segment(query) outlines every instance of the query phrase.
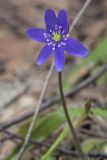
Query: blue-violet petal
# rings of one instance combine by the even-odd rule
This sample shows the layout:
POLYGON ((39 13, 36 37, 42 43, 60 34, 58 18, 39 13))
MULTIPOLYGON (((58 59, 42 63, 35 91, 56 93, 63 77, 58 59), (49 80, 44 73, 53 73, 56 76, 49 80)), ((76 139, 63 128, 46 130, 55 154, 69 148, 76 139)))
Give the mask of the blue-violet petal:
POLYGON ((40 65, 44 63, 45 63, 46 60, 51 56, 52 52, 52 47, 48 45, 47 45, 43 47, 38 57, 36 62, 37 62, 38 65, 40 65))
POLYGON ((63 9, 61 9, 58 14, 58 18, 60 26, 62 26, 65 32, 67 33, 68 31, 68 17, 67 12, 63 9))
POLYGON ((84 57, 88 56, 89 51, 88 50, 88 49, 77 40, 73 38, 69 38, 65 41, 66 45, 62 47, 64 48, 64 50, 68 52, 70 55, 78 57, 84 57))
POLYGON ((56 49, 54 53, 55 65, 56 70, 59 72, 61 72, 63 70, 65 62, 64 51, 61 47, 60 47, 56 48, 56 49))
POLYGON ((27 33, 28 37, 29 37, 34 40, 39 42, 46 43, 46 40, 44 34, 45 34, 48 32, 44 30, 39 28, 31 28, 27 30, 27 33))
POLYGON ((54 11, 51 9, 47 9, 44 16, 46 25, 48 30, 52 28, 56 25, 58 25, 58 20, 56 16, 54 11))

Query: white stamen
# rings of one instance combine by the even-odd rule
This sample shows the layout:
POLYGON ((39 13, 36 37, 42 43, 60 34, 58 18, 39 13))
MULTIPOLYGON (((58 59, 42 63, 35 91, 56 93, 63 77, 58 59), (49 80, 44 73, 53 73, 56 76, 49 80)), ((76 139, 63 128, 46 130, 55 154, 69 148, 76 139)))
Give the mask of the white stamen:
POLYGON ((59 26, 59 29, 63 28, 61 27, 63 26, 59 26))
POLYGON ((69 34, 65 35, 68 37, 69 37, 69 34))
POLYGON ((58 28, 57 24, 56 26, 55 24, 55 28, 58 28))
POLYGON ((62 43, 62 45, 67 45, 64 43, 62 43))
POLYGON ((64 40, 67 40, 67 37, 65 37, 64 40))
POLYGON ((63 29, 62 34, 65 32, 63 29))
POLYGON ((53 31, 52 34, 53 35, 56 33, 53 31))
POLYGON ((63 35, 62 38, 65 38, 65 35, 63 35))

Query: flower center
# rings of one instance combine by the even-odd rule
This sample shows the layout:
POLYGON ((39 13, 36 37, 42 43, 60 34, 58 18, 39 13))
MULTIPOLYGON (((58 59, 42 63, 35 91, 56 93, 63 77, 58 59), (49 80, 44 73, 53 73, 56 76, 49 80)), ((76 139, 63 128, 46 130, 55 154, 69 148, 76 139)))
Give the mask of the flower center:
POLYGON ((62 36, 58 33, 54 33, 53 38, 56 42, 59 41, 60 41, 61 37, 62 36))

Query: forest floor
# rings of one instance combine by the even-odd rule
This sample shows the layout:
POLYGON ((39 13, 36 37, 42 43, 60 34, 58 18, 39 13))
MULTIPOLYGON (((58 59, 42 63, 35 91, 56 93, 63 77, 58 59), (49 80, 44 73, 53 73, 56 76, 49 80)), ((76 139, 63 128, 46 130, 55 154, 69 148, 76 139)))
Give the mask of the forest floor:
MULTIPOLYGON (((39 27, 44 28, 44 21, 43 16, 45 9, 49 8, 53 8, 57 13, 60 8, 64 8, 68 10, 69 18, 69 22, 71 23, 84 3, 84 0, 79 1, 79 0, 74 1, 68 0, 59 0, 57 3, 57 0, 52 1, 46 0, 26 0, 20 1, 12 0, 8 1, 4 0, 0 0, 0 23, 1 21, 0 30, 0 124, 5 124, 13 120, 21 117, 33 111, 36 105, 44 82, 44 78, 50 66, 52 59, 51 59, 43 66, 39 67, 35 64, 35 60, 40 50, 43 45, 39 44, 28 39, 25 33, 28 28, 33 27, 39 27)), ((77 38, 87 46, 91 50, 95 48, 101 41, 106 32, 107 28, 107 1, 103 0, 93 0, 84 14, 79 21, 77 25, 71 34, 72 36, 77 38)), ((85 89, 77 93, 72 97, 72 101, 68 97, 67 101, 69 105, 69 103, 73 106, 83 106, 87 98, 91 99, 94 106, 107 106, 107 87, 106 83, 104 84, 91 84, 85 89)), ((72 77, 72 76, 68 76, 74 64, 78 64, 81 61, 70 57, 66 59, 66 63, 64 71, 63 76, 65 81, 70 84, 74 84, 74 88, 80 82, 91 76, 90 72, 93 68, 88 65, 83 68, 72 77), (64 77, 68 77, 68 80, 64 77)), ((57 73, 54 71, 48 86, 44 101, 53 99, 53 97, 58 95, 57 73)), ((4 160, 11 152, 14 147, 13 142, 10 140, 0 143, 0 160, 4 160)), ((17 127, 15 126, 9 129, 9 131, 17 132, 17 127)), ((50 112, 53 110, 48 108, 44 113, 50 112)), ((5 136, 2 132, 0 135, 1 139, 5 136)), ((102 62, 99 62, 99 67, 101 63, 105 63, 106 60, 102 62)), ((72 88, 68 88, 67 92, 72 90, 72 88)))

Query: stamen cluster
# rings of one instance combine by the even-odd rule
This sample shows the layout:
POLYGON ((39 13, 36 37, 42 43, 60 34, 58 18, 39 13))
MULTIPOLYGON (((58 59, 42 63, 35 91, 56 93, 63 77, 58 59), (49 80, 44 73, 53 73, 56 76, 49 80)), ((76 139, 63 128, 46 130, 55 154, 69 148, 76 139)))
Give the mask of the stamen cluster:
POLYGON ((47 42, 47 44, 52 46, 52 50, 55 50, 56 47, 60 47, 66 45, 65 41, 66 41, 69 36, 69 34, 66 34, 62 27, 62 26, 55 25, 54 30, 50 29, 49 32, 50 33, 44 33, 44 36, 47 42))

